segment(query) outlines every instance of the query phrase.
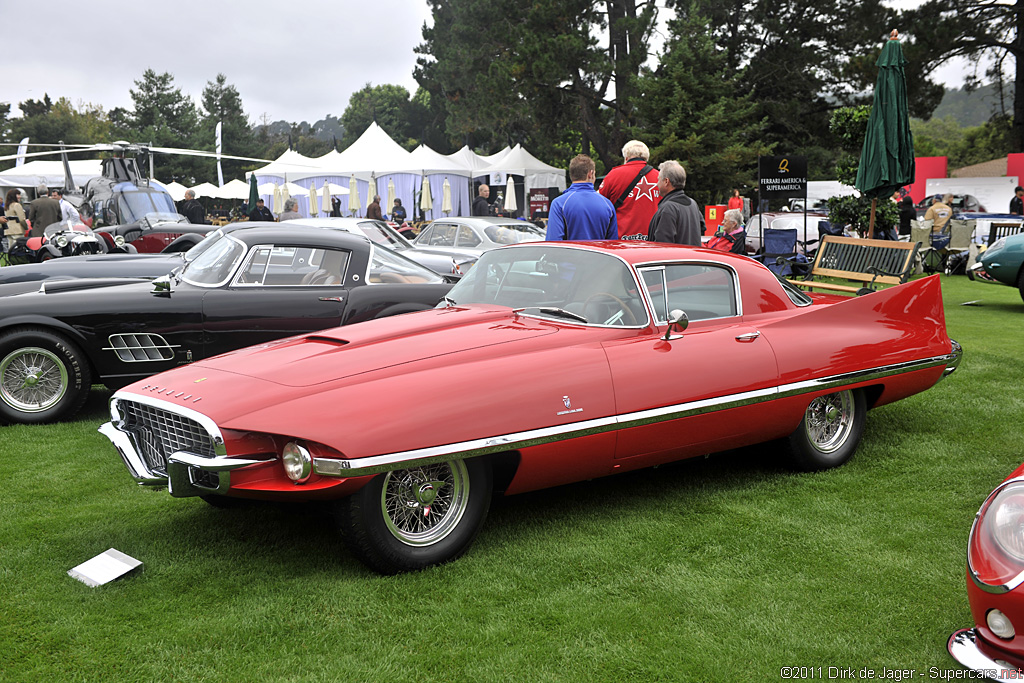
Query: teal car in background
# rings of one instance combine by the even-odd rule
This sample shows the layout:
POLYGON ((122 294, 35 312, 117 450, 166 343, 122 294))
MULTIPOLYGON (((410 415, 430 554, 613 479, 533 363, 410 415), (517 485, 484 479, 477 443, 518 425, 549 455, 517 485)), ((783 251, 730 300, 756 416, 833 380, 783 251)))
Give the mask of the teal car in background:
POLYGON ((968 269, 967 273, 970 279, 974 281, 1002 284, 1017 287, 1020 291, 1022 299, 1024 299, 1024 271, 1021 266, 1024 262, 1024 233, 998 239, 982 254, 978 258, 975 264, 968 269))

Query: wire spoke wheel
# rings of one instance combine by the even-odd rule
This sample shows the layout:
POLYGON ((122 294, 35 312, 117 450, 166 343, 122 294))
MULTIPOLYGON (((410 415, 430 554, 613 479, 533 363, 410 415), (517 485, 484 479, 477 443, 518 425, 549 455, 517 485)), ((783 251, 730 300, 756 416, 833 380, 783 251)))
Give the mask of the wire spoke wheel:
POLYGON ((9 406, 19 411, 29 413, 44 411, 54 406, 63 398, 69 387, 69 377, 67 367, 60 357, 51 351, 40 347, 26 347, 12 351, 0 361, 0 399, 9 406))
POLYGON ((853 397, 849 391, 822 396, 814 399, 808 407, 806 412, 805 427, 808 439, 823 453, 831 453, 842 447, 851 433, 855 415, 853 397))
POLYGON ((402 543, 412 546, 423 546, 436 543, 450 534, 458 525, 468 505, 470 489, 468 472, 463 460, 449 463, 440 463, 386 473, 382 489, 380 501, 382 515, 388 531, 402 543))

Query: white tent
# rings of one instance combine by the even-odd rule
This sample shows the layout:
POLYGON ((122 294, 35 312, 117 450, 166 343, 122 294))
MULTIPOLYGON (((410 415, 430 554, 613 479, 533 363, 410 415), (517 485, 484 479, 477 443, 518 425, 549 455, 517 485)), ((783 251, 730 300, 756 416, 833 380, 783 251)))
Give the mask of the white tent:
POLYGON ((484 168, 479 172, 493 175, 498 174, 524 176, 523 198, 524 196, 523 208, 528 212, 530 189, 556 187, 563 192, 567 187, 565 170, 543 163, 518 144, 508 152, 484 168))
POLYGON ((197 199, 202 197, 215 198, 219 198, 219 188, 218 187, 207 182, 204 182, 190 188, 194 192, 197 199))
POLYGON ((232 199, 247 200, 249 196, 249 184, 236 178, 231 180, 223 186, 219 188, 216 196, 222 199, 232 199))
POLYGON ((314 159, 305 156, 294 150, 286 150, 283 154, 271 163, 252 172, 256 175, 258 183, 271 182, 278 180, 286 180, 293 181, 304 178, 322 175, 322 171, 314 159))
POLYGON ((175 181, 172 182, 163 184, 174 201, 179 202, 184 199, 184 195, 187 187, 175 181))
MULTIPOLYGON (((423 179, 429 184, 429 190, 432 197, 441 197, 444 182, 447 178, 454 191, 455 202, 462 206, 470 207, 471 181, 476 166, 482 165, 482 161, 467 147, 462 148, 471 156, 443 155, 424 145, 420 145, 410 155, 413 163, 420 165, 422 177, 420 193, 422 194, 423 179)), ((428 220, 442 217, 439 204, 423 211, 424 217, 428 220)), ((421 207, 421 200, 414 203, 415 207, 421 207)))

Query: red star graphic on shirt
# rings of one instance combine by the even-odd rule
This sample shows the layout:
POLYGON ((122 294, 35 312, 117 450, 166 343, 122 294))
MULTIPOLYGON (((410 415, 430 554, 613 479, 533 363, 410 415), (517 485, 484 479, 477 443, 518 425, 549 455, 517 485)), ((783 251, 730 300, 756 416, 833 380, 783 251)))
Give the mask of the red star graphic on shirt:
POLYGON ((634 201, 638 200, 642 197, 645 196, 652 201, 656 201, 653 195, 653 192, 657 186, 656 183, 652 183, 644 176, 637 184, 634 191, 634 201))

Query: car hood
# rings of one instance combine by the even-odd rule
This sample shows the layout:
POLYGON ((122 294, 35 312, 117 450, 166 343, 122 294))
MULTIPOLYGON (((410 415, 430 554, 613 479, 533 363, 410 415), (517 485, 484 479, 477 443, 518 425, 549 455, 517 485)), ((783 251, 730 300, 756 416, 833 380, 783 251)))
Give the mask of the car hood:
POLYGON ((196 363, 196 367, 207 367, 231 374, 256 378, 287 387, 310 387, 362 374, 382 371, 415 362, 552 334, 559 327, 526 317, 512 318, 507 308, 460 308, 427 311, 341 327, 246 348, 196 363), (414 333, 410 333, 409 317, 416 315, 419 320, 414 333))

